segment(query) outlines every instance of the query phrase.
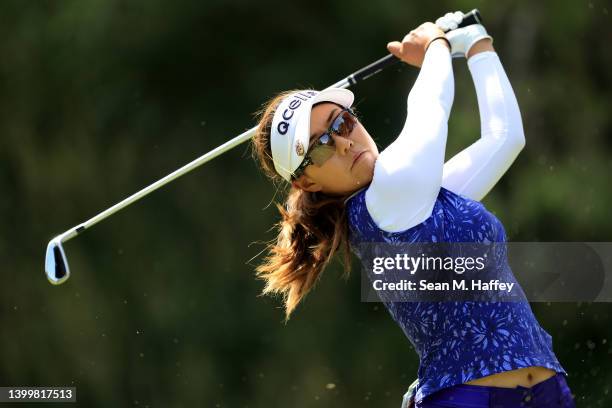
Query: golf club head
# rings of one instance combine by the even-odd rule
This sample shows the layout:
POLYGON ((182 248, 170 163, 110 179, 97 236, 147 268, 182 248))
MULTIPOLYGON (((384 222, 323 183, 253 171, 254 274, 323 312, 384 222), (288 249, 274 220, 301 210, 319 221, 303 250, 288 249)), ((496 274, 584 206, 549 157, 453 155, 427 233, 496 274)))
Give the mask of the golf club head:
POLYGON ((45 260, 45 272, 50 283, 54 285, 59 285, 66 281, 69 278, 70 274, 68 263, 63 249, 61 241, 58 236, 48 243, 45 260))

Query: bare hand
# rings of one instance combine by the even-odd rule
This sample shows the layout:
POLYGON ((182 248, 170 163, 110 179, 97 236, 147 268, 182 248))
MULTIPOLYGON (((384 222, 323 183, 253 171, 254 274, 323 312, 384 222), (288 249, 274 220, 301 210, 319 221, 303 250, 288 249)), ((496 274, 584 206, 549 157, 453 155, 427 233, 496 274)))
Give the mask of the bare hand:
POLYGON ((387 48, 389 52, 403 61, 413 66, 420 67, 424 59, 425 53, 431 41, 438 37, 444 37, 444 32, 436 25, 430 22, 427 22, 422 24, 403 38, 402 42, 394 41, 387 44, 387 48))

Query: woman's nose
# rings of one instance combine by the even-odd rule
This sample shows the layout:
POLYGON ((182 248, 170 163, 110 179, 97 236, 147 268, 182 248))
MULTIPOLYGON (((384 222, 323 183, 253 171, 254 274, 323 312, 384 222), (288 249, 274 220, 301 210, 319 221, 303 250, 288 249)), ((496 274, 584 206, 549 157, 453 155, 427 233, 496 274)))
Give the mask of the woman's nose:
POLYGON ((353 144, 353 141, 348 138, 336 135, 332 135, 336 148, 337 153, 341 155, 344 155, 348 153, 353 144))

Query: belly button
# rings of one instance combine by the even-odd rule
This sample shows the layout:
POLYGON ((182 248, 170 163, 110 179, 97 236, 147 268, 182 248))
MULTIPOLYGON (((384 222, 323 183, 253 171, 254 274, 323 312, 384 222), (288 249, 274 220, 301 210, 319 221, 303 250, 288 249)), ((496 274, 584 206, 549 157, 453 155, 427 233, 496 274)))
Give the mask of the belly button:
POLYGON ((528 381, 529 382, 531 383, 533 378, 531 373, 528 373, 527 377, 528 381))

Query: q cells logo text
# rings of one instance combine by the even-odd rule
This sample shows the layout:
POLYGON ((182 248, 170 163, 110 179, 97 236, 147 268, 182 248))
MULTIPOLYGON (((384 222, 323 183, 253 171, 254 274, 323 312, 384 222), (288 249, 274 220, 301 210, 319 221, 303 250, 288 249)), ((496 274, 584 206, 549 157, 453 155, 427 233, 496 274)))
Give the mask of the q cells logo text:
POLYGON ((294 111, 300 107, 303 101, 306 101, 317 94, 317 92, 311 91, 296 94, 290 102, 287 108, 282 112, 282 116, 283 120, 278 124, 277 129, 280 134, 285 135, 287 132, 290 125, 289 122, 294 115, 294 111))

